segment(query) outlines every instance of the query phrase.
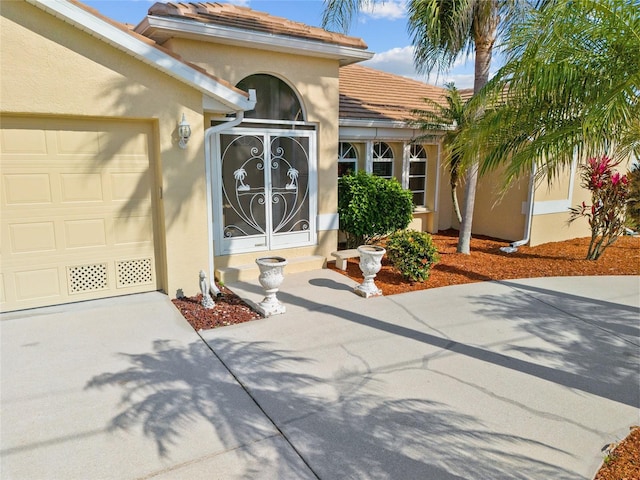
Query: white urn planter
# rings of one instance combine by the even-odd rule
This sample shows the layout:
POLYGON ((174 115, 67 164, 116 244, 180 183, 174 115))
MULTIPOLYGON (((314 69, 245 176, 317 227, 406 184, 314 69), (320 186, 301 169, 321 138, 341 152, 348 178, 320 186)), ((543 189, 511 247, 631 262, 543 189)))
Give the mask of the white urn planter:
POLYGON ((364 277, 364 281, 359 285, 354 288, 355 293, 366 298, 373 296, 378 296, 382 295, 382 291, 378 289, 374 282, 374 278, 381 268, 381 261, 386 251, 383 247, 370 245, 362 245, 357 248, 360 255, 360 260, 359 265, 364 277))
POLYGON ((285 313, 286 307, 277 299, 276 295, 283 281, 284 277, 283 269, 288 263, 284 257, 264 257, 255 259, 260 271, 259 280, 261 285, 265 290, 266 294, 265 298, 257 305, 258 310, 265 316, 285 313))

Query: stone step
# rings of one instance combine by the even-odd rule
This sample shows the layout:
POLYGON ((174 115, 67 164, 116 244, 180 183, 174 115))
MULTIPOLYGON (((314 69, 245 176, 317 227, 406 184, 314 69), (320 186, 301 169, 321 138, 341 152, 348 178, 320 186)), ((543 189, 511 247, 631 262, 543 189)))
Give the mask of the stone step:
MULTIPOLYGON (((256 263, 254 263, 235 266, 219 268, 215 268, 215 277, 226 285, 233 283, 257 280, 259 273, 259 269, 256 263)), ((307 256, 287 258, 288 263, 284 270, 285 274, 290 273, 296 273, 324 268, 326 262, 326 258, 318 254, 313 256, 307 256)))

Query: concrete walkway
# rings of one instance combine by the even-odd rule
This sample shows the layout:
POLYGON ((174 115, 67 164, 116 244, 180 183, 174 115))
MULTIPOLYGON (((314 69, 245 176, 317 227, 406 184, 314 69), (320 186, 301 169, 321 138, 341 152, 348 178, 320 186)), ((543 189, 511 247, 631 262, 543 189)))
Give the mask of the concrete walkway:
MULTIPOLYGON (((352 294, 353 281, 329 270, 287 276, 278 297, 288 305, 286 314, 196 335, 163 295, 155 293, 0 316, 1 354, 1 479, 133 478, 310 479, 591 479, 603 457, 598 449, 625 436, 630 425, 640 423, 640 277, 549 278, 475 284, 369 299, 352 294)), ((232 285, 236 292, 255 301, 262 296, 256 283, 232 285)))

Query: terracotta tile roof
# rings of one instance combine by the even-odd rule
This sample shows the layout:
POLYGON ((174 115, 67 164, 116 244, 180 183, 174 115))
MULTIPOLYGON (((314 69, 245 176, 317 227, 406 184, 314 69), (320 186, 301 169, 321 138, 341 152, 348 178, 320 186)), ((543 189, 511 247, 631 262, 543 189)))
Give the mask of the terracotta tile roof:
POLYGON ((411 109, 425 109, 424 98, 429 98, 437 102, 444 102, 445 88, 430 85, 403 77, 358 65, 348 65, 340 68, 339 78, 340 82, 339 90, 340 94, 339 115, 341 119, 385 120, 390 121, 405 121, 411 118, 411 109))
POLYGON ((183 59, 180 55, 159 45, 153 40, 143 35, 138 34, 133 30, 131 25, 118 22, 102 14, 97 10, 85 4, 78 0, 68 0, 69 2, 91 14, 103 21, 129 34, 137 40, 157 49, 165 54, 170 56, 184 64, 230 89, 237 93, 249 98, 249 94, 242 90, 238 89, 232 84, 227 81, 213 75, 204 69, 183 59))
POLYGON ((318 27, 314 27, 298 22, 256 11, 249 8, 235 5, 209 2, 185 3, 165 3, 157 2, 149 8, 149 15, 154 16, 179 18, 193 20, 204 23, 245 30, 315 41, 366 50, 367 46, 362 39, 328 31, 318 27))
POLYGON ((466 102, 471 99, 472 95, 473 97, 474 90, 473 88, 470 88, 466 89, 460 89, 459 92, 463 101, 466 102))

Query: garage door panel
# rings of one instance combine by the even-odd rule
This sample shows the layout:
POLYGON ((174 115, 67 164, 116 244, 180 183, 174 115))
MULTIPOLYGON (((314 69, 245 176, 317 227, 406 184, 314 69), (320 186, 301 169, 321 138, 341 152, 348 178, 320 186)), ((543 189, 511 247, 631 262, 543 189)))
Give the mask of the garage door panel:
POLYGON ((59 130, 54 132, 56 149, 55 153, 63 158, 67 155, 75 156, 79 155, 85 158, 94 158, 100 153, 99 140, 99 131, 83 131, 59 130))
POLYGON ((56 250, 57 246, 54 221, 46 222, 35 222, 15 223, 9 224, 11 254, 21 254, 28 253, 33 254, 38 253, 51 252, 56 250))
POLYGON ((102 183, 103 183, 102 176, 98 173, 60 173, 61 203, 90 202, 101 202, 105 200, 102 183))
POLYGON ((46 133, 44 130, 37 129, 21 128, 17 127, 0 131, 0 153, 5 154, 40 155, 45 156, 48 152, 46 133))
POLYGON ((101 218, 91 218, 93 219, 71 220, 64 221, 65 241, 65 247, 69 249, 78 248, 101 247, 107 247, 108 243, 107 238, 107 229, 105 219, 101 218))
POLYGON ((51 180, 51 175, 47 173, 29 173, 17 174, 4 173, 2 181, 4 193, 3 197, 5 205, 21 205, 48 204, 52 203, 51 180))
POLYGON ((49 268, 39 268, 14 272, 15 280, 16 297, 17 301, 36 300, 55 297, 60 298, 61 294, 58 268, 53 267, 49 268))
POLYGON ((114 218, 114 232, 116 245, 133 245, 142 244, 147 245, 153 242, 152 231, 152 218, 149 216, 128 216, 124 217, 118 217, 114 218))
POLYGON ((149 154, 148 147, 148 142, 145 134, 134 132, 129 129, 123 128, 116 128, 107 132, 102 132, 100 139, 100 145, 104 155, 114 160, 123 159, 126 157, 136 156, 140 158, 142 163, 146 157, 147 159, 149 154))
POLYGON ((134 200, 147 200, 150 186, 148 175, 142 175, 137 172, 125 172, 121 173, 115 173, 111 174, 111 189, 114 201, 127 202, 134 200))
POLYGON ((5 311, 153 290, 157 289, 153 228, 152 175, 148 156, 151 131, 150 126, 138 123, 83 122, 32 119, 33 127, 30 131, 25 118, 12 122, 3 118, 0 147, 2 216, 0 223, 2 261, 1 308, 5 311), (36 154, 44 145, 47 154, 36 154), (32 142, 22 146, 19 142, 32 142), (13 135, 18 132, 18 141, 13 135))

